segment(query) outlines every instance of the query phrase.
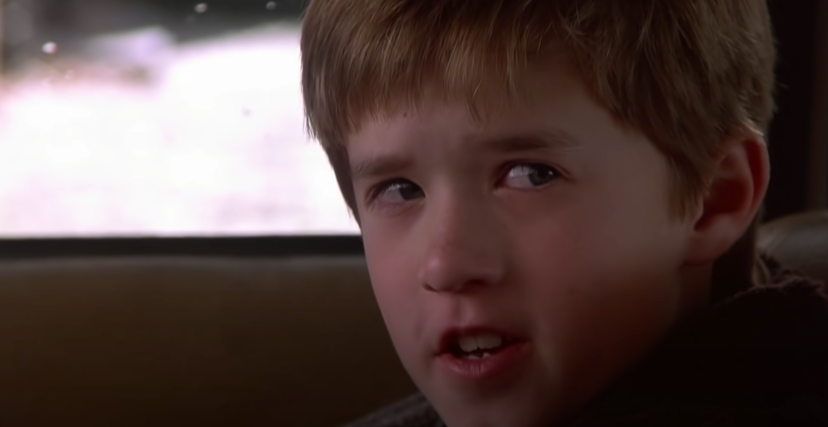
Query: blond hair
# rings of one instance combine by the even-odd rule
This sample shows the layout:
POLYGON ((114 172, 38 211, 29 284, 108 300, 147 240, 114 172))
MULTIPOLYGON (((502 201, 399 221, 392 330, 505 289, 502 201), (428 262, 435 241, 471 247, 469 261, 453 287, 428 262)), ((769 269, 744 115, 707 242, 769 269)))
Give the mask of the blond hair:
POLYGON ((673 164, 676 211, 686 215, 706 190, 715 157, 722 151, 729 135, 748 127, 764 133, 773 115, 775 48, 766 0, 312 0, 305 14, 301 37, 303 93, 307 126, 326 150, 347 204, 355 211, 347 154, 347 136, 356 131, 369 117, 421 106, 427 85, 435 85, 446 98, 465 101, 475 116, 489 108, 477 94, 483 81, 504 95, 514 99, 521 74, 554 40, 563 44, 595 98, 626 125, 645 134, 673 164))

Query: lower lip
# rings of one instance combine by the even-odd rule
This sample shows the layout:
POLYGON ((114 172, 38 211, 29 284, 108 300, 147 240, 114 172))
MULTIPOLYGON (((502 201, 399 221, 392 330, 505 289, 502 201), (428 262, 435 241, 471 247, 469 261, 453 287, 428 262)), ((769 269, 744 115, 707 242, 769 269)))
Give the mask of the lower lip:
POLYGON ((487 357, 475 359, 460 358, 450 353, 441 354, 438 359, 443 366, 454 376, 462 380, 472 382, 486 382, 505 378, 515 374, 524 363, 529 354, 528 343, 514 343, 487 357))

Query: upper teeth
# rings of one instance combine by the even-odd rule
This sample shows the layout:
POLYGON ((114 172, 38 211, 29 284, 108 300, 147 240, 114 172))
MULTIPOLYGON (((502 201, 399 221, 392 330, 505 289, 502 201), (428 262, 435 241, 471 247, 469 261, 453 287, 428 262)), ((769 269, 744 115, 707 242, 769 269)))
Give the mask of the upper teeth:
POLYGON ((478 335, 472 335, 460 336, 458 339, 458 344, 461 350, 465 352, 472 352, 478 350, 483 350, 496 348, 502 346, 503 340, 500 336, 491 334, 480 334, 478 335))

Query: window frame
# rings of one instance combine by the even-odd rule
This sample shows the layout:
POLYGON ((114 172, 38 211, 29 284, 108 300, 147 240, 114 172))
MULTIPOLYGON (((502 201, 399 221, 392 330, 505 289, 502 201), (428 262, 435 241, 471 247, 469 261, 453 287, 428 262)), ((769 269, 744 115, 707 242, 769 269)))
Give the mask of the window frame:
POLYGON ((160 237, 156 238, 130 237, 0 239, 0 261, 27 259, 74 258, 103 257, 108 258, 139 257, 194 257, 273 258, 319 256, 364 256, 364 250, 361 235, 297 235, 293 236, 231 237, 160 237))

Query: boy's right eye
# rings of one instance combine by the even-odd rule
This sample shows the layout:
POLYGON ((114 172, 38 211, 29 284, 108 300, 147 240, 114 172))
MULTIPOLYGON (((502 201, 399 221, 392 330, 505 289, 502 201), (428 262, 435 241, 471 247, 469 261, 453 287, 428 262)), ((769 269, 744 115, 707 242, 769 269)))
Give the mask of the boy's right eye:
POLYGON ((424 196, 424 192, 419 186, 408 180, 402 179, 397 179, 378 185, 371 194, 370 202, 375 203, 380 203, 384 205, 395 205, 404 203, 424 196))

